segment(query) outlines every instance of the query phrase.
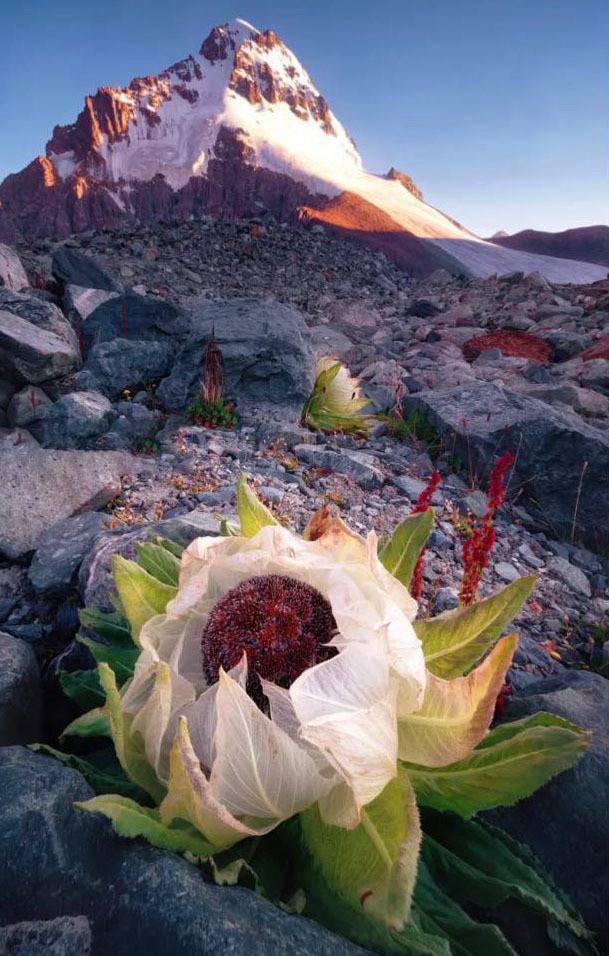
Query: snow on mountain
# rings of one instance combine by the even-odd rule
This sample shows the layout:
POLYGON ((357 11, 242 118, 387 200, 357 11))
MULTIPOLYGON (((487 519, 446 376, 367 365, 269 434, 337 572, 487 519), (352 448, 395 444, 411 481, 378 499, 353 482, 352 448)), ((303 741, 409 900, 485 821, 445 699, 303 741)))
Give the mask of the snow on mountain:
POLYGON ((539 271, 553 281, 589 282, 605 276, 600 266, 507 249, 477 237, 425 201, 410 179, 392 168, 386 177, 365 172, 355 145, 297 58, 270 29, 262 32, 243 20, 234 20, 212 29, 199 50, 155 76, 135 78, 126 88, 103 87, 90 97, 73 125, 55 128, 45 154, 0 185, 0 238, 61 234, 93 227, 113 226, 125 218, 149 219, 170 215, 195 215, 203 211, 242 215, 268 208, 282 219, 294 214, 299 206, 319 207, 343 194, 362 198, 361 210, 380 210, 393 225, 426 245, 425 268, 431 263, 455 262, 455 268, 477 275, 518 270, 539 271))

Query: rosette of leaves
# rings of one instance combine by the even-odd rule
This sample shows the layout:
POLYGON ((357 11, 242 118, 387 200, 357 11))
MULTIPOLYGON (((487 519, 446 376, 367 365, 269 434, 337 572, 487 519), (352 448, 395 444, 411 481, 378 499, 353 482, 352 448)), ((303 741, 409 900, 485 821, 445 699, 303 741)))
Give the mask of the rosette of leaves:
POLYGON ((335 357, 324 357, 318 360, 316 378, 313 390, 303 409, 301 419, 303 425, 329 434, 340 433, 364 436, 369 433, 373 424, 373 419, 362 414, 362 410, 369 404, 367 398, 361 398, 359 380, 351 376, 348 369, 335 357))
MULTIPOLYGON (((89 710, 67 727, 64 736, 112 738, 85 757, 54 753, 86 775, 98 795, 78 807, 106 815, 120 836, 144 838, 158 846, 185 854, 219 884, 248 886, 289 911, 302 912, 377 953, 419 956, 505 956, 518 952, 499 926, 479 920, 480 911, 513 900, 542 917, 554 945, 576 954, 595 954, 593 938, 562 893, 550 885, 530 851, 476 816, 481 810, 514 804, 575 763, 587 749, 589 734, 564 719, 545 713, 489 728, 497 696, 516 645, 516 635, 501 636, 532 590, 533 578, 521 578, 491 597, 431 619, 417 620, 407 588, 433 522, 432 509, 406 518, 380 548, 373 534, 363 540, 324 510, 312 519, 303 541, 291 540, 289 556, 276 548, 271 559, 276 570, 317 581, 322 594, 351 593, 344 607, 332 596, 331 655, 305 667, 291 682, 264 678, 265 659, 255 641, 233 667, 219 665, 217 681, 209 669, 193 699, 187 688, 196 658, 175 642, 178 633, 208 650, 218 645, 218 630, 210 637, 206 622, 220 620, 236 578, 249 585, 249 556, 289 535, 241 479, 238 496, 241 529, 224 528, 228 537, 199 539, 185 551, 162 539, 139 546, 137 562, 116 558, 117 610, 109 616, 90 609, 80 613, 87 643, 98 669, 60 676, 65 692, 89 710), (334 686, 329 666, 341 661, 341 687, 334 686), (146 654, 156 648, 160 665, 147 670, 146 654), (377 628, 367 600, 387 626, 377 628), (317 562, 327 562, 315 578, 317 562)), ((228 618, 245 613, 247 594, 241 590, 228 618)), ((282 615, 291 598, 281 591, 282 615)))

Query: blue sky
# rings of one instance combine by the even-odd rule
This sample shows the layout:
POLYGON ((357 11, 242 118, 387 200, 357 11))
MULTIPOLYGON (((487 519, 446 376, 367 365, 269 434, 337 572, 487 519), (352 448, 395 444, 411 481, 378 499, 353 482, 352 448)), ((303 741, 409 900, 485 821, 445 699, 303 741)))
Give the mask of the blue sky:
POLYGON ((242 0, 205 2, 188 0, 24 0, 6 3, 2 17, 3 50, 0 65, 0 178, 21 168, 43 150, 54 124, 72 122, 82 107, 84 95, 103 85, 125 85, 133 76, 156 72, 197 49, 212 26, 238 16, 261 28, 272 27, 299 57, 336 114, 356 140, 367 169, 383 173, 393 164, 413 177, 431 203, 483 236, 503 228, 510 233, 528 227, 551 230, 607 222, 607 68, 608 40, 606 0, 242 0))

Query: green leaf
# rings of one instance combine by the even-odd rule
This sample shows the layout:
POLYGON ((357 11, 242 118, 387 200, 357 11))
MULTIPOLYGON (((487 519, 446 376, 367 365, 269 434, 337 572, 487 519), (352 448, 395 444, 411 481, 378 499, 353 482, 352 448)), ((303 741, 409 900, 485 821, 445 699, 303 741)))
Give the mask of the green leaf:
POLYGON ((427 668, 435 675, 444 679, 450 679, 468 673, 493 645, 528 598, 536 579, 532 577, 522 577, 490 597, 475 603, 461 610, 448 611, 432 619, 415 621, 414 628, 422 642, 427 668))
POLYGON ((129 623, 121 613, 116 612, 108 613, 102 612, 94 608, 84 608, 79 610, 79 618, 81 625, 96 633, 106 641, 114 646, 133 646, 129 623))
POLYGON ((59 671, 59 681, 64 693, 86 710, 102 706, 105 702, 105 695, 99 681, 99 677, 96 667, 95 669, 72 671, 59 671))
POLYGON ((97 707, 80 716, 70 723, 64 730, 61 737, 70 736, 92 737, 101 736, 111 736, 109 716, 105 707, 97 707))
POLYGON ((421 856, 433 877, 454 900, 460 903, 472 903, 479 907, 494 908, 510 898, 519 900, 553 922, 563 926, 581 940, 590 942, 593 938, 578 914, 559 891, 555 890, 541 874, 541 866, 528 849, 497 828, 480 821, 465 821, 456 816, 425 809, 423 813, 424 837, 421 856))
MULTIPOLYGON (((130 728, 134 718, 131 714, 123 713, 122 703, 115 676, 109 665, 103 662, 98 665, 100 681, 107 696, 106 706, 110 722, 110 730, 117 757, 127 776, 146 791, 159 804, 165 795, 165 789, 158 779, 146 756, 143 738, 139 733, 130 734, 130 728)), ((154 681, 151 681, 150 693, 154 686, 154 681)))
POLYGON ((113 670, 120 686, 133 675, 135 664, 141 652, 132 644, 128 647, 118 647, 97 642, 79 634, 76 639, 89 649, 97 663, 104 662, 109 664, 113 670))
POLYGON ((223 536, 233 536, 237 537, 240 536, 240 530, 235 525, 228 521, 225 517, 218 515, 219 525, 219 533, 223 536))
POLYGON ((339 894, 354 908, 363 907, 375 918, 390 926, 401 928, 407 919, 415 879, 420 840, 420 830, 416 805, 412 789, 405 775, 401 774, 389 783, 378 797, 361 810, 361 822, 354 830, 323 824, 317 805, 301 814, 302 835, 306 846, 330 887, 339 894))
POLYGON ((405 587, 409 586, 416 563, 431 531, 433 524, 434 516, 432 508, 424 512, 408 516, 397 526, 391 538, 382 548, 379 554, 379 558, 384 567, 405 587))
POLYGON ((160 536, 156 536, 154 541, 170 553, 180 560, 181 560, 183 554, 184 548, 176 542, 160 536))
POLYGON ((151 618, 164 612, 167 604, 177 593, 177 588, 165 584, 157 580, 134 561, 128 560, 119 555, 113 555, 112 563, 115 583, 125 615, 130 625, 133 640, 137 645, 140 631, 144 623, 151 618))
POLYGON ((66 766, 76 770, 81 773, 97 794, 104 794, 112 790, 124 796, 139 800, 147 800, 147 794, 139 787, 126 777, 120 765, 111 753, 112 761, 106 760, 101 767, 90 759, 85 759, 73 754, 67 754, 43 744, 32 744, 29 749, 52 756, 66 766))
POLYGON ((245 474, 242 474, 238 482, 237 495, 237 504, 241 527, 241 534, 246 537, 252 537, 266 525, 278 525, 279 523, 272 514, 261 502, 249 486, 245 474))
POLYGON ((177 588, 179 580, 180 560, 167 549, 156 543, 136 543, 135 547, 138 553, 138 563, 152 576, 163 583, 177 588))
POLYGON ((404 765, 417 795, 419 803, 440 810, 451 810, 465 818, 469 818, 479 811, 499 806, 510 806, 529 795, 557 774, 573 766, 585 752, 590 742, 590 734, 561 718, 550 714, 540 713, 509 724, 504 724, 491 731, 467 758, 445 767, 431 768, 414 765, 404 765))
POLYGON ((143 837, 151 844, 160 848, 177 852, 188 852, 198 857, 208 857, 215 850, 195 828, 183 821, 174 821, 169 826, 162 823, 157 810, 141 806, 133 800, 116 794, 105 794, 86 801, 75 802, 75 806, 90 812, 103 814, 110 820, 115 831, 119 836, 128 838, 143 837))
POLYGON ((496 925, 474 922, 461 907, 447 896, 433 880, 425 864, 421 862, 419 876, 415 892, 414 907, 422 927, 428 932, 445 937, 449 943, 451 956, 519 956, 496 925))

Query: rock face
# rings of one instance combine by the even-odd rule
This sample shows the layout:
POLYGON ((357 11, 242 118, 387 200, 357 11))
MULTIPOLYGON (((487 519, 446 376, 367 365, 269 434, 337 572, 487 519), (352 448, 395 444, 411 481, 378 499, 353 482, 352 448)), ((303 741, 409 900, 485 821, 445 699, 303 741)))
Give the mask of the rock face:
POLYGON ((8 956, 57 956, 90 956, 91 948, 91 932, 88 919, 83 916, 64 916, 53 920, 27 921, 0 928, 0 950, 8 956))
POLYGON ((112 270, 103 264, 98 257, 87 257, 77 250, 66 246, 60 246, 52 257, 52 274, 64 285, 73 285, 112 292, 123 293, 125 288, 122 283, 112 270))
POLYGON ((0 244, 0 286, 4 286, 13 291, 19 292, 29 287, 29 282, 27 276, 19 258, 11 248, 3 244, 0 244))
POLYGON ((12 292, 8 289, 0 288, 0 310, 8 312, 18 316, 40 329, 52 333, 72 347, 77 348, 77 338, 71 324, 56 304, 34 294, 12 292))
POLYGON ((513 836, 529 845, 556 882, 566 890, 591 929, 598 933, 598 941, 603 952, 609 951, 609 918, 606 902, 609 892, 609 847, 607 841, 607 809, 606 796, 609 786, 609 683, 602 676, 576 671, 565 671, 559 676, 529 685, 525 697, 509 698, 506 713, 508 719, 517 719, 543 710, 554 713, 594 732, 591 748, 575 768, 563 774, 514 807, 494 811, 487 815, 513 836))
POLYGON ((45 447, 61 449, 81 448, 106 432, 116 414, 109 400, 98 392, 83 391, 66 394, 50 406, 44 406, 36 428, 31 424, 30 428, 45 447))
POLYGON ((173 342, 187 331, 188 323, 183 311, 172 304, 153 297, 147 297, 134 294, 128 294, 106 300, 88 315, 84 323, 82 334, 86 354, 97 344, 104 343, 120 338, 138 341, 158 340, 168 342, 173 342))
POLYGON ((591 226, 571 229, 555 233, 533 230, 524 230, 513 235, 499 234, 492 237, 490 241, 506 247, 533 253, 596 263, 609 269, 609 226, 591 226))
POLYGON ((315 364, 303 317, 294 310, 278 304, 245 299, 205 304, 195 314, 192 320, 192 333, 178 354, 171 375, 161 383, 157 393, 169 410, 184 410, 199 392, 207 346, 213 330, 223 361, 225 395, 235 401, 239 415, 246 418, 256 414, 256 409, 266 408, 272 413, 273 406, 280 406, 282 417, 298 415, 313 386, 315 364))
POLYGON ((73 582, 74 577, 85 555, 89 552, 95 539, 105 528, 107 516, 96 512, 88 512, 53 524, 41 535, 36 551, 28 572, 29 579, 37 593, 44 596, 59 598, 68 593, 73 582))
POLYGON ((36 549, 45 530, 58 521, 86 511, 101 508, 120 491, 120 475, 138 470, 142 466, 128 454, 110 452, 54 451, 23 445, 4 450, 0 454, 0 485, 3 495, 3 519, 0 528, 0 554, 14 560, 36 549))
POLYGON ((129 339, 118 338, 92 346, 82 373, 91 375, 102 392, 112 398, 118 397, 125 388, 131 388, 132 391, 158 381, 169 373, 175 350, 169 341, 134 341, 129 339))
POLYGON ((92 933, 91 956, 167 956, 214 956, 225 951, 238 956, 290 956, 295 953, 309 953, 318 956, 364 956, 364 951, 302 917, 288 916, 247 889, 216 887, 205 883, 197 869, 177 855, 158 850, 138 841, 122 840, 115 836, 106 820, 72 807, 75 800, 86 800, 94 794, 80 775, 55 761, 14 747, 0 750, 0 841, 3 848, 0 887, 0 912, 3 922, 50 921, 71 912, 87 917, 92 933))
POLYGON ((512 494, 521 486, 525 496, 534 502, 551 529, 566 537, 569 533, 576 513, 576 533, 587 543, 600 547, 609 534, 609 487, 606 478, 609 468, 609 440, 606 435, 581 421, 578 417, 558 410, 540 401, 522 396, 492 384, 478 383, 452 388, 421 392, 406 399, 405 409, 420 409, 448 446, 454 448, 464 462, 469 462, 480 477, 486 477, 494 457, 509 449, 516 458, 511 486, 512 494))
POLYGON ((55 334, 37 327, 24 319, 10 312, 0 310, 0 369, 12 380, 17 382, 38 383, 53 378, 68 374, 76 369, 80 362, 77 350, 55 334))
POLYGON ((0 747, 35 742, 41 738, 41 692, 39 668, 33 651, 28 644, 0 631, 0 747))

